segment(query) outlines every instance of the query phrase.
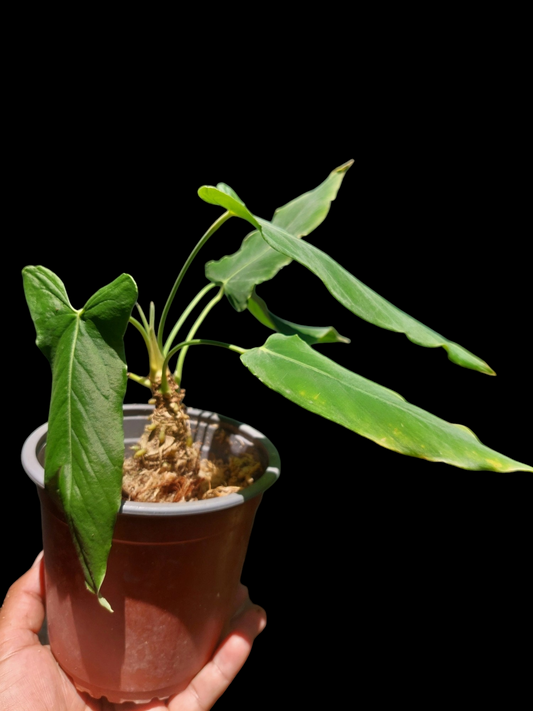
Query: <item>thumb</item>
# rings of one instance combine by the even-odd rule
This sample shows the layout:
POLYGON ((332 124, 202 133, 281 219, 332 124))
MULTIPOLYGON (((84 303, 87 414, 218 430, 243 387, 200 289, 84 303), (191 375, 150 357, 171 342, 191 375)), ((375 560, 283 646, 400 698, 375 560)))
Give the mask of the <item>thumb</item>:
POLYGON ((45 614, 44 599, 44 574, 43 553, 41 552, 37 557, 30 570, 15 582, 9 589, 0 612, 0 642, 16 642, 16 646, 23 644, 33 644, 37 642, 36 636, 42 626, 45 614))

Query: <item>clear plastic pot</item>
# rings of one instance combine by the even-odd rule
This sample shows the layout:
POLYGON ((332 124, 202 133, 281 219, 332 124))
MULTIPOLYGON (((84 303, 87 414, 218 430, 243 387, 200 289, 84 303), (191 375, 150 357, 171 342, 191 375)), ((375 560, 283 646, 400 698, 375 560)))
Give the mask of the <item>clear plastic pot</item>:
MULTIPOLYGON (((217 458, 254 449, 266 471, 253 485, 239 493, 204 501, 168 504, 124 502, 118 516, 102 594, 114 608, 112 614, 100 606, 95 596, 86 590, 82 572, 63 514, 44 487, 44 456, 47 427, 43 425, 26 440, 22 454, 23 467, 37 485, 41 504, 46 583, 48 635, 54 656, 79 689, 115 703, 126 701, 140 702, 166 698, 182 690, 209 659, 226 632, 244 561, 255 514, 263 493, 279 477, 279 455, 269 440, 251 427, 213 413, 189 409, 194 438, 202 441, 203 455, 217 458), (214 436, 221 427, 226 433, 225 437, 214 436)), ((132 445, 141 434, 150 410, 148 405, 125 405, 125 442, 132 445)))

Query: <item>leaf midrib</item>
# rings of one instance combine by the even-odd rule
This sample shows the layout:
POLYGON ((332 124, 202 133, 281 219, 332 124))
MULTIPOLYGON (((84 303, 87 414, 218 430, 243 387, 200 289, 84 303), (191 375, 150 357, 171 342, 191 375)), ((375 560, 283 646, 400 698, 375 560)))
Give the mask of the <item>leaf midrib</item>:
POLYGON ((287 259, 292 260, 292 258, 285 255, 268 245, 262 236, 262 231, 258 229, 254 229, 247 237, 248 240, 256 233, 260 234, 263 240, 261 247, 261 251, 257 254, 255 254, 254 258, 248 261, 236 270, 226 279, 221 280, 221 283, 225 286, 233 279, 235 279, 241 271, 248 269, 253 263, 261 259, 268 250, 276 253, 287 259))
MULTIPOLYGON (((72 340, 71 348, 69 356, 69 363, 67 379, 68 384, 67 395, 68 444, 70 464, 72 469, 73 452, 72 443, 72 392, 73 372, 76 346, 79 332, 81 316, 81 311, 76 313, 76 323, 74 336, 72 340)), ((73 474, 71 469, 70 475, 70 479, 67 478, 66 483, 68 487, 67 497, 69 504, 71 499, 73 474)))

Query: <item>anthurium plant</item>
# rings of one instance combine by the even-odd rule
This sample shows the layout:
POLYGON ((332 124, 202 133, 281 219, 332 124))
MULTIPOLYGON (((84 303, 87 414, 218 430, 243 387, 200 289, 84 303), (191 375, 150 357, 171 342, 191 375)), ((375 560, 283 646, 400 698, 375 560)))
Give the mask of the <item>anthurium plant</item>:
MULTIPOLYGON (((353 160, 333 170, 321 184, 276 210, 271 221, 256 216, 229 185, 202 186, 198 196, 224 211, 197 243, 178 275, 158 320, 153 302, 147 315, 137 303, 137 287, 132 277, 124 274, 95 293, 80 310, 71 306, 62 280, 43 266, 27 266, 23 271, 25 294, 36 329, 37 344, 52 365, 52 389, 46 450, 45 485, 61 501, 89 588, 106 605, 99 593, 105 574, 115 521, 123 495, 124 444, 122 407, 128 377, 150 388, 155 415, 147 437, 163 448, 169 437, 184 448, 180 461, 194 461, 181 388, 186 354, 199 346, 219 346, 234 351, 246 368, 267 386, 301 406, 397 452, 470 470, 533 471, 532 467, 509 458, 482 444, 469 428, 447 422, 408 402, 399 394, 338 365, 314 347, 324 344, 349 342, 331 326, 308 326, 292 323, 272 313, 256 288, 296 260, 320 279, 334 298, 357 316, 381 328, 405 334, 417 346, 445 348, 452 363, 490 375, 495 373, 485 361, 393 306, 306 239, 324 220, 353 160), (242 219, 251 229, 236 253, 205 265, 206 282, 191 303, 183 304, 179 317, 167 328, 171 307, 176 305, 180 285, 197 254, 230 218, 242 219), (225 295, 237 312, 249 311, 274 334, 252 349, 196 335, 204 321, 225 295), (149 364, 148 375, 127 374, 123 337, 129 323, 138 330, 147 348, 149 364), (138 319, 131 315, 137 304, 138 319), (185 330, 189 317, 195 320, 185 330)), ((141 444, 133 456, 141 460, 147 451, 141 444)))

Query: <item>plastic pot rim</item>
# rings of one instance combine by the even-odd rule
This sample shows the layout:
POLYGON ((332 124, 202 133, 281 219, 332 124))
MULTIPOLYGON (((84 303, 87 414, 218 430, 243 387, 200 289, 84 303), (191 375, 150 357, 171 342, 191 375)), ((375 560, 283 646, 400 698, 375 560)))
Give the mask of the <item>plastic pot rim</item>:
MULTIPOLYGON (((280 474, 280 459, 278 451, 267 437, 253 427, 228 417, 202 409, 187 408, 188 414, 193 418, 204 419, 208 418, 210 423, 227 423, 237 428, 238 433, 266 451, 269 464, 261 477, 251 485, 240 492, 210 499, 190 502, 164 503, 136 502, 123 500, 120 509, 120 514, 147 516, 176 516, 207 513, 237 506, 256 496, 260 495, 276 482, 280 474)), ((39 488, 44 489, 44 468, 37 457, 46 443, 48 423, 44 423, 30 434, 24 443, 21 454, 22 465, 27 475, 39 488)), ((154 407, 146 404, 124 404, 123 409, 125 417, 146 416, 154 407)))

